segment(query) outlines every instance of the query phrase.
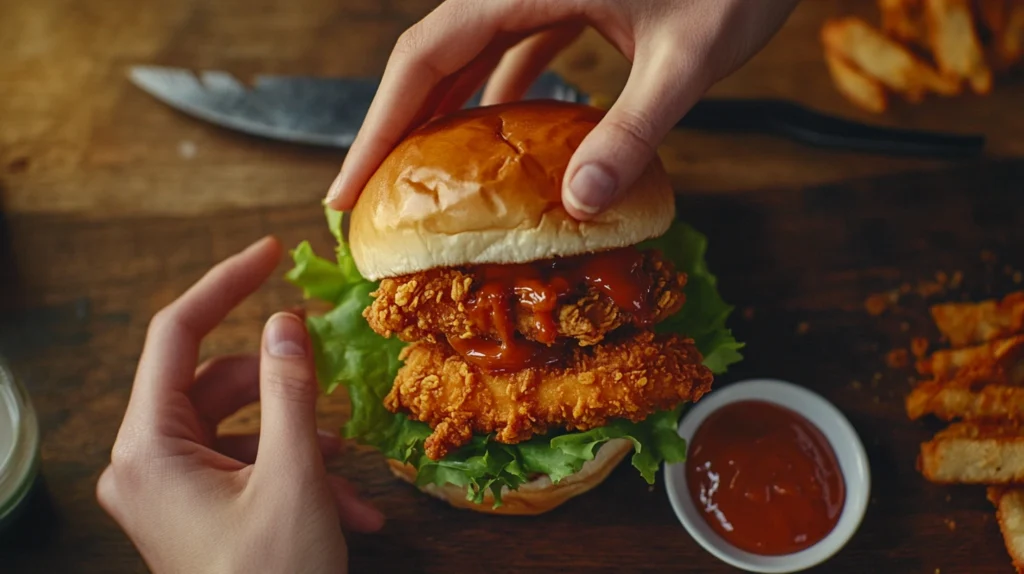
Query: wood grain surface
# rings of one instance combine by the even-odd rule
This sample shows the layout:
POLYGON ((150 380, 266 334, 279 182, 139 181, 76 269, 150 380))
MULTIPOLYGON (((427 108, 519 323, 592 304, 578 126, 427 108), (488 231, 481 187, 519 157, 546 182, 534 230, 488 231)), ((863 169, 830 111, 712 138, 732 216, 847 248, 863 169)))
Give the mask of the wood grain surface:
MULTIPOLYGON (((93 489, 123 414, 148 319, 215 263, 269 232, 290 246, 309 238, 322 253, 331 247, 318 203, 341 161, 342 152, 269 142, 219 130, 167 109, 126 83, 125 67, 136 62, 224 69, 240 73, 379 75, 395 38, 434 4, 415 0, 185 1, 0 0, 0 347, 29 387, 41 420, 44 490, 17 534, 3 542, 2 572, 139 572, 146 568, 128 540, 95 504, 93 489)), ((766 137, 680 132, 671 135, 661 150, 679 193, 684 217, 711 237, 710 261, 727 299, 737 305, 732 326, 747 345, 745 361, 718 382, 720 386, 750 376, 780 377, 808 386, 838 404, 861 434, 871 459, 874 488, 867 518, 853 541, 819 572, 1010 572, 1011 568, 990 507, 981 488, 940 488, 925 483, 913 468, 916 449, 939 425, 907 422, 901 406, 911 372, 885 368, 885 352, 931 330, 924 300, 912 295, 901 308, 876 318, 863 310, 866 296, 961 270, 963 288, 934 295, 931 300, 997 296, 1017 288, 1011 272, 1024 266, 1024 85, 1018 80, 1001 85, 990 98, 933 99, 917 107, 898 105, 886 116, 867 118, 841 100, 828 83, 816 37, 821 20, 831 14, 870 12, 871 2, 806 0, 764 52, 713 90, 722 95, 789 97, 831 112, 892 125, 984 132, 991 142, 987 158, 959 163, 825 152, 766 137)), ((389 477, 380 455, 354 447, 330 467, 359 486, 390 518, 382 534, 350 538, 353 572, 567 571, 592 572, 730 571, 688 538, 669 506, 662 481, 650 489, 627 464, 617 469, 603 486, 547 515, 528 519, 484 517, 449 509, 389 477)), ((256 350, 262 323, 272 312, 301 302, 300 293, 280 279, 287 266, 283 261, 279 274, 232 314, 204 344, 203 355, 256 350)), ((629 64, 589 34, 553 65, 588 91, 614 94, 625 79, 629 64)), ((344 396, 323 399, 320 424, 337 427, 347 414, 344 396)), ((229 427, 255 429, 256 408, 238 414, 229 427)))

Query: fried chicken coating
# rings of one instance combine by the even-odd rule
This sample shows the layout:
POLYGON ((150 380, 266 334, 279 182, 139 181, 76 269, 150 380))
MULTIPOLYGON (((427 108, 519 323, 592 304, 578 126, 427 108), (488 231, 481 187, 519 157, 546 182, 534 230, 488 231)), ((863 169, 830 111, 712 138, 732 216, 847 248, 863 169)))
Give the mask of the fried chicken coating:
MULTIPOLYGON (((441 268, 395 278, 383 279, 374 294, 375 300, 364 312, 364 317, 376 332, 387 337, 394 335, 406 342, 416 342, 433 335, 464 339, 479 337, 499 339, 502 335, 486 314, 472 313, 472 302, 481 286, 480 274, 473 268, 441 268)), ((530 340, 550 344, 554 342, 553 336, 576 339, 581 346, 593 345, 603 340, 605 335, 625 325, 635 324, 636 317, 629 311, 622 309, 605 293, 585 284, 579 284, 570 295, 560 299, 549 318, 554 321, 555 332, 545 328, 548 318, 541 316, 521 300, 517 300, 510 310, 516 331, 530 340)), ((651 278, 652 323, 657 323, 678 311, 684 303, 685 274, 677 272, 655 251, 643 252, 642 272, 651 278)))
POLYGON ((427 455, 435 461, 468 442, 474 434, 494 433, 494 440, 512 445, 556 428, 581 431, 603 426, 617 418, 639 422, 654 412, 673 408, 683 402, 697 400, 712 388, 713 375, 702 363, 702 357, 692 341, 675 335, 657 336, 647 331, 635 336, 589 347, 574 347, 560 366, 531 368, 509 373, 489 373, 473 367, 444 342, 425 341, 407 346, 401 356, 404 364, 383 404, 393 412, 407 412, 413 419, 428 423, 434 431, 424 444, 427 455))

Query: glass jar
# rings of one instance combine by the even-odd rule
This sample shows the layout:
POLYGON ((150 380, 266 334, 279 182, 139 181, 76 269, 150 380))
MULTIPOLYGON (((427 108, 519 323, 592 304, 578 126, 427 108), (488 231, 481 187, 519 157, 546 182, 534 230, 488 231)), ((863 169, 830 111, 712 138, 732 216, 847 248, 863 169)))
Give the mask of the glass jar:
POLYGON ((37 418, 27 392, 0 356, 0 531, 6 530, 25 506, 38 476, 40 455, 40 434, 37 418))

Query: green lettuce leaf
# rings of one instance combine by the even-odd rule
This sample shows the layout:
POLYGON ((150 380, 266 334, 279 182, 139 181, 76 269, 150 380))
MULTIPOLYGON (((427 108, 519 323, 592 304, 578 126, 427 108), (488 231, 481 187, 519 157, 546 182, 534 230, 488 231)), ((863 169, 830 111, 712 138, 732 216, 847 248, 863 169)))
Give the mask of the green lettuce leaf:
POLYGON ((286 279, 297 285, 302 286, 304 297, 334 302, 340 299, 345 288, 349 283, 349 279, 341 268, 334 262, 317 257, 308 241, 303 241, 292 253, 295 266, 286 275, 286 279))
MULTIPOLYGON (((536 474, 548 475, 554 483, 580 470, 606 441, 619 438, 633 442, 632 463, 648 483, 653 483, 660 463, 684 461, 687 443, 677 434, 678 420, 684 406, 654 414, 638 424, 623 420, 584 432, 557 432, 514 445, 499 444, 486 436, 475 436, 470 443, 437 462, 425 456, 422 444, 431 433, 429 425, 389 411, 382 404, 400 367, 399 353, 405 344, 395 338, 387 339, 373 331, 362 316, 377 285, 364 279, 356 269, 342 231, 342 214, 327 209, 328 226, 337 241, 335 262, 318 257, 306 241, 291 252, 295 266, 285 277, 303 290, 306 297, 324 300, 334 306, 327 314, 307 318, 316 358, 317 375, 324 392, 330 394, 340 386, 347 388, 352 406, 351 418, 344 427, 344 435, 381 451, 387 457, 416 466, 418 484, 453 484, 467 489, 469 499, 480 503, 489 491, 499 505, 503 489, 513 490, 536 474)), ((643 243, 640 248, 657 249, 678 268, 688 273, 687 302, 679 313, 660 324, 658 330, 692 336, 705 358, 705 364, 718 375, 741 358, 739 344, 725 325, 732 308, 720 298, 715 279, 705 263, 706 238, 687 224, 677 223, 663 237, 643 243)))
POLYGON ((692 338, 704 357, 704 364, 715 374, 725 373, 728 366, 741 360, 743 356, 738 352, 744 345, 736 341, 731 332, 726 326, 727 320, 734 308, 723 300, 717 289, 717 279, 709 270, 706 262, 707 238, 690 226, 682 223, 675 223, 663 236, 637 245, 642 249, 657 249, 679 269, 687 272, 686 302, 679 312, 656 326, 656 331, 682 334, 692 338))

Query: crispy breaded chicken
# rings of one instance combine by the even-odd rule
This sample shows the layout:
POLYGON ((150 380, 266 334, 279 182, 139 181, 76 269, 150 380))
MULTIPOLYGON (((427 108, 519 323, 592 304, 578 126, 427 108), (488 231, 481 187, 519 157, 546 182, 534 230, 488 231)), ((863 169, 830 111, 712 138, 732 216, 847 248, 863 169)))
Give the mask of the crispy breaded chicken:
POLYGON ((713 375, 702 363, 702 358, 693 341, 676 336, 656 336, 648 331, 623 341, 606 342, 590 347, 573 347, 563 366, 531 368, 511 373, 488 373, 472 367, 446 343, 422 342, 405 347, 401 359, 405 362, 383 404, 393 412, 407 412, 414 419, 428 423, 434 431, 425 444, 426 455, 436 460, 468 442, 474 434, 493 433, 496 441, 508 444, 521 442, 551 429, 586 430, 605 425, 615 419, 642 420, 655 411, 671 409, 683 402, 696 400, 711 389, 713 375))
MULTIPOLYGON (((473 269, 443 268, 382 280, 377 291, 371 294, 376 299, 364 312, 364 316, 375 331, 384 336, 396 335, 405 342, 420 341, 431 335, 465 339, 483 336, 496 340, 501 336, 486 314, 472 313, 470 304, 480 286, 478 275, 473 269)), ((552 314, 555 330, 545 329, 545 318, 537 316, 528 306, 518 301, 511 309, 516 330, 529 340, 552 344, 552 336, 577 339, 581 346, 593 345, 601 341, 607 333, 634 322, 634 314, 620 308, 610 297, 586 285, 579 285, 572 294, 559 300, 552 314)), ((644 252, 643 271, 653 279, 652 289, 653 323, 674 314, 684 303, 685 274, 675 272, 656 252, 644 252)))

